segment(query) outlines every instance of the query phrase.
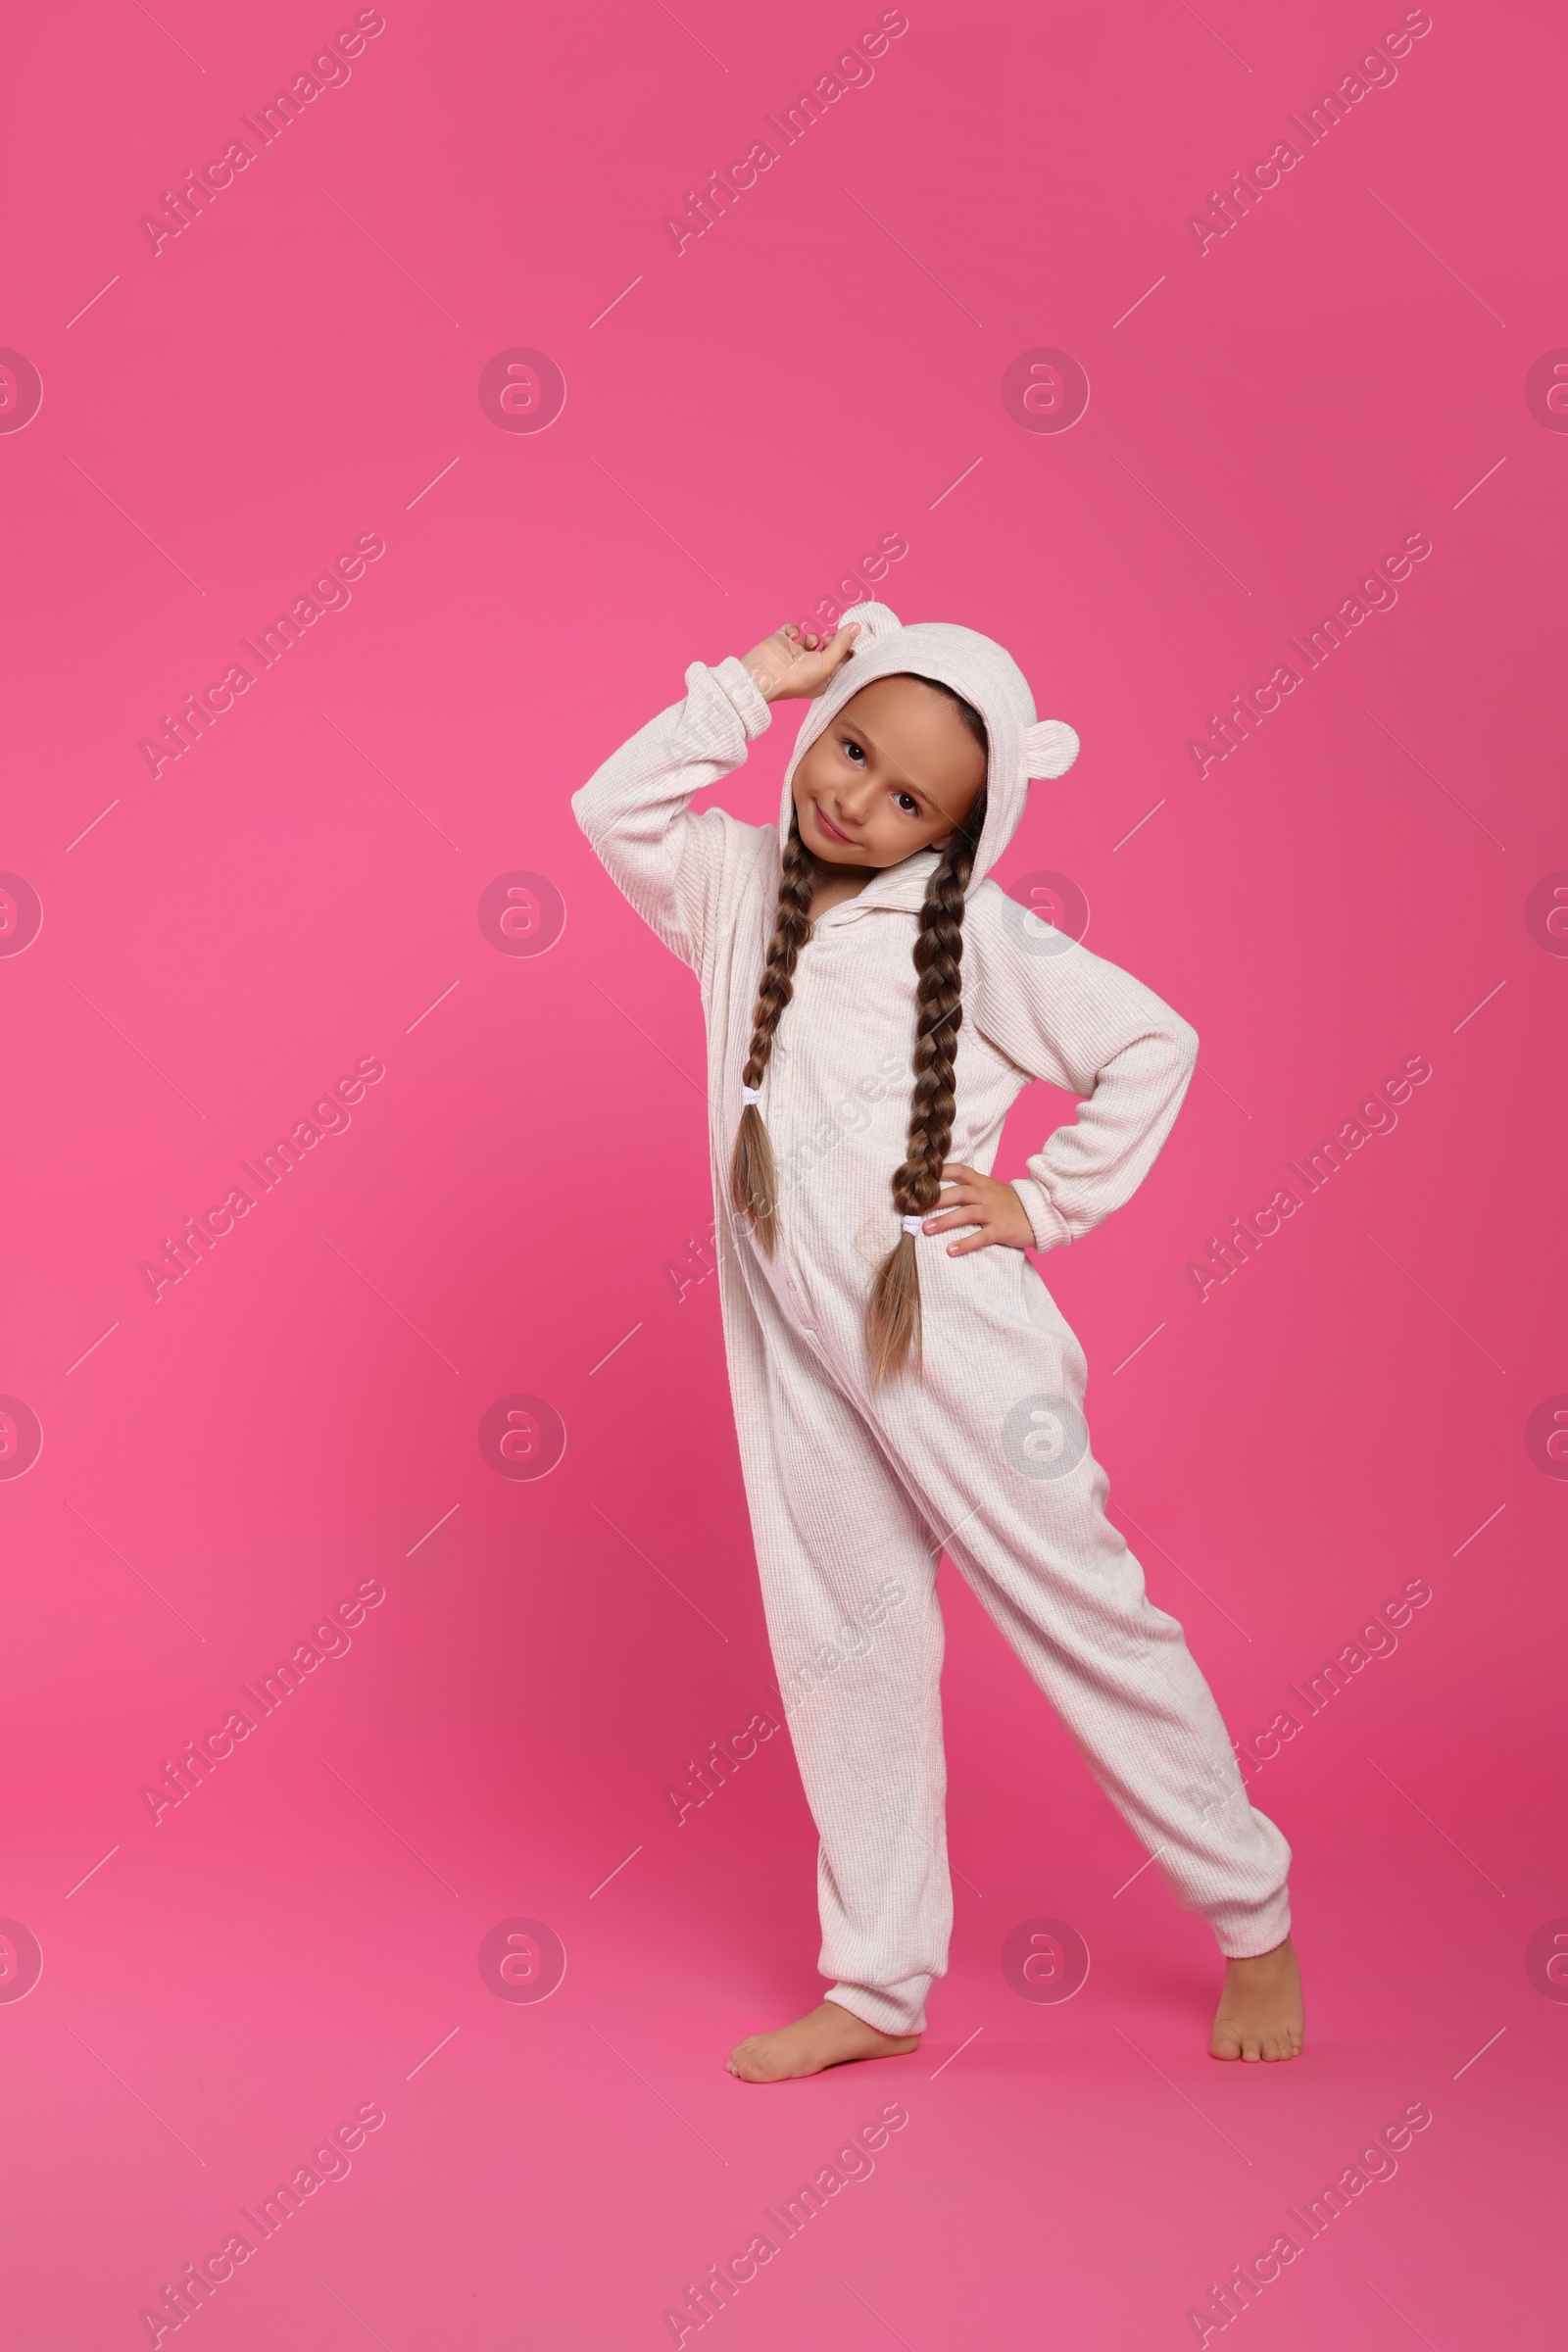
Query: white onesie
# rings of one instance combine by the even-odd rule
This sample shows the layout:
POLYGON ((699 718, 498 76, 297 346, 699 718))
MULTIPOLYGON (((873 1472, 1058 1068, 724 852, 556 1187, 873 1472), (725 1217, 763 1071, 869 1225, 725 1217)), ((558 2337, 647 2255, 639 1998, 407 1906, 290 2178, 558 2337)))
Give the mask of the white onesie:
POLYGON ((1102 1788, 1152 1853, 1179 1900, 1206 1917, 1229 1957, 1267 1951, 1290 1934, 1287 1839, 1248 1799, 1220 1714, 1176 1621, 1148 1600, 1140 1566, 1104 1513, 1106 1479, 1088 1446, 1083 1352, 1027 1254, 1002 1246, 949 1257, 950 1234, 917 1237, 925 1364, 871 1388, 862 1318, 873 1268, 900 1236, 890 1178, 905 1156, 912 1081, 917 916, 938 852, 918 852, 817 918, 801 953, 759 1102, 779 1171, 778 1245, 771 1259, 735 1226, 727 1178, 763 958, 772 933, 795 764, 848 698, 874 677, 908 671, 949 683, 982 711, 989 735, 987 811, 965 903, 951 1159, 990 1173, 1007 1109, 1036 1077, 1083 1098, 1076 1123, 1055 1130, 1015 1184, 1041 1251, 1075 1241, 1129 1197, 1156 1157, 1197 1060, 1196 1032, 1143 984, 1046 925, 985 877, 1023 815, 1029 775, 1060 774, 1077 749, 1071 729, 1036 720, 1028 683, 1000 645, 952 623, 901 626, 884 606, 860 605, 858 649, 805 711, 775 830, 687 808, 692 795, 737 768, 772 712, 738 658, 687 668, 687 695, 631 737, 572 799, 581 828, 630 904, 700 979, 708 1031, 710 1118, 723 1333, 769 1639, 804 1786, 820 1836, 818 1882, 828 1997, 890 2034, 919 2032, 930 1982, 946 1972, 951 1923, 939 1683, 945 1638, 935 1576, 945 1548, 1054 1706, 1102 1788))

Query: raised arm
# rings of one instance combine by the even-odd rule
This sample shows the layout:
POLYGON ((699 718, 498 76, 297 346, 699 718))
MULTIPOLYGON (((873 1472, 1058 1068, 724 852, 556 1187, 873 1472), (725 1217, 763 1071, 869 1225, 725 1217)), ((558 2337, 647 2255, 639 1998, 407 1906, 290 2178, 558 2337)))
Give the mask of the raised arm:
POLYGON ((1040 1250, 1077 1239, 1129 1199, 1153 1162, 1174 1121, 1197 1061, 1199 1040, 1193 1027, 1144 984, 1076 944, 1058 953, 1034 953, 1034 936, 1021 931, 1012 903, 987 889, 975 901, 984 947, 964 976, 965 1016, 1022 1070, 1082 1098, 1075 1123, 1058 1127, 1026 1162, 1027 1175, 1013 1183, 1040 1250))
POLYGON ((695 792, 719 780, 745 762, 749 743, 771 723, 768 704, 740 660, 730 656, 713 667, 695 662, 685 670, 686 698, 658 714, 619 748, 572 797, 572 810, 596 854, 630 903, 676 956, 700 969, 720 903, 725 865, 760 838, 760 828, 744 826, 718 808, 695 814, 687 807, 695 792))
POLYGON ((724 902, 726 877, 757 852, 764 833, 714 808, 694 815, 687 805, 698 790, 720 780, 744 762, 750 742, 767 728, 773 700, 816 694, 852 649, 855 629, 842 630, 829 642, 789 627, 760 642, 744 660, 731 656, 712 667, 695 662, 685 671, 686 699, 662 711, 621 746, 572 797, 572 810, 594 850, 627 899, 672 952, 700 971, 724 902))

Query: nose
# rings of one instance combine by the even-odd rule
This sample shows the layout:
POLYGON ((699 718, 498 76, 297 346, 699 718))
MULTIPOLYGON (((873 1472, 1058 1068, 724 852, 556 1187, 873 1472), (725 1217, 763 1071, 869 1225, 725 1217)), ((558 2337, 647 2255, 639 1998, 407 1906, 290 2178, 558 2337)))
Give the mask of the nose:
POLYGON ((862 771, 858 781, 841 790, 838 796, 839 804, 844 814, 858 826, 868 814, 874 801, 876 787, 870 776, 862 771))

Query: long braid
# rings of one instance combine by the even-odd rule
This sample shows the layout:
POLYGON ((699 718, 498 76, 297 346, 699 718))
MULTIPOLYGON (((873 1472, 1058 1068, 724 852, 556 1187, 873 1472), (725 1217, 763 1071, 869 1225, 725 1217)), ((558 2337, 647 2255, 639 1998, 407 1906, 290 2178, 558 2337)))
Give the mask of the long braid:
MULTIPOLYGON (((758 1089, 767 1068, 778 1023, 791 999, 796 962, 811 929, 808 911, 815 882, 814 864, 793 818, 783 856, 775 924, 760 984, 749 1054, 743 1074, 744 1086, 758 1089)), ((730 1197, 737 1215, 750 1223, 765 1253, 772 1255, 777 1238, 777 1173, 768 1132, 756 1103, 743 1107, 733 1150, 730 1173, 730 1197)))
MULTIPOLYGON (((987 789, 983 789, 929 878, 913 954, 917 982, 914 1081, 906 1156, 892 1179, 894 1205, 900 1215, 927 1216, 939 1205, 942 1170, 949 1152, 956 1110, 955 1080, 957 1033, 962 1023, 961 971, 965 895, 986 814, 987 789)), ((922 1365, 922 1317, 915 1237, 905 1232, 878 1266, 867 1302, 865 1328, 874 1385, 906 1364, 912 1348, 916 1369, 922 1365)), ((951 689, 943 688, 958 705, 960 713, 983 748, 989 744, 982 716, 951 689)))

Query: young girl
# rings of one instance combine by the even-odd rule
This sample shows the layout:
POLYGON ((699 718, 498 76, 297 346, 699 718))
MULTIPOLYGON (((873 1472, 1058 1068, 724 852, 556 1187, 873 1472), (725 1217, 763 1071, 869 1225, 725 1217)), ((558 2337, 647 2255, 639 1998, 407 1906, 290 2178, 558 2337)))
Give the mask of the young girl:
POLYGON ((1132 1195, 1173 1123, 1197 1057, 1196 1032, 1147 988, 1055 931, 985 878, 1023 817, 1028 778, 1060 776, 1079 749, 1069 726, 1037 719, 1028 684, 1003 647, 960 625, 909 625, 873 602, 853 608, 831 640, 786 625, 740 659, 686 669, 687 698, 649 722, 572 799, 579 823, 624 896, 700 980, 707 1022, 721 1307, 733 1400, 769 1638, 801 1774, 816 1826, 825 2000, 799 2021, 741 2042, 726 2063, 743 2081, 771 2082, 916 2048, 930 1984, 946 1972, 953 1910, 945 1841, 938 1559, 945 1548, 1051 1700, 1105 1791, 1155 1857, 1178 1899, 1209 1920, 1228 1966, 1209 2048, 1217 2058, 1289 2059, 1303 2045, 1283 1835, 1249 1803, 1221 1716, 1174 1620, 1147 1599, 1142 1570, 1104 1512, 1107 1480, 1088 1449, 1084 1353, 1025 1252, 1072 1243, 1132 1195), (736 768, 784 697, 808 697, 775 832, 687 803, 736 768), (1008 1106, 1035 1077, 1087 1099, 1011 1184, 989 1176, 1008 1106))

